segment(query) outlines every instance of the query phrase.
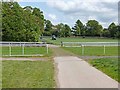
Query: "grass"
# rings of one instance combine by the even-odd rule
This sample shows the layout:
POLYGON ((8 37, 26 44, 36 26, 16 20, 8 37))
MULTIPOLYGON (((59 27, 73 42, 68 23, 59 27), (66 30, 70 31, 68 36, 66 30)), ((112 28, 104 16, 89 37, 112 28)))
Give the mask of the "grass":
MULTIPOLYGON (((104 47, 102 46, 97 46, 99 47, 95 46, 94 47, 92 46, 85 46, 84 49, 84 54, 83 55, 86 56, 118 56, 118 47, 111 46, 113 47, 109 46, 106 46, 106 49, 105 47, 106 51, 104 55, 104 47)), ((82 47, 64 47, 62 48, 71 52, 80 56, 81 55, 82 55, 82 47)))
POLYGON ((53 88, 55 86, 54 75, 54 69, 53 65, 54 66, 52 61, 3 61, 2 64, 2 87, 5 88, 53 88))
MULTIPOLYGON (((2 60, 0 60, 0 89, 2 89, 2 60)), ((2 51, 0 46, 0 57, 2 55, 2 51)))
POLYGON ((118 42, 118 39, 104 38, 94 38, 90 37, 92 38, 88 37, 84 38, 78 37, 73 37, 61 38, 57 38, 57 40, 51 40, 51 37, 45 37, 44 40, 45 38, 46 42, 51 43, 56 45, 60 45, 62 40, 62 42, 118 42))
POLYGON ((1 84, 2 80, 2 61, 0 59, 0 89, 2 89, 2 82, 1 84))
POLYGON ((102 59, 98 59, 90 60, 89 62, 90 64, 103 72, 112 78, 119 82, 120 82, 120 79, 118 79, 118 74, 119 76, 120 74, 119 70, 118 72, 118 58, 100 58, 102 59), (117 73, 119 72, 119 74, 117 73))
MULTIPOLYGON (((27 55, 39 55, 50 56, 52 52, 50 51, 52 50, 48 49, 49 53, 47 55, 47 48, 45 47, 25 47, 24 50, 24 54, 27 55)), ((12 47, 11 50, 11 55, 22 55, 22 47, 12 47)), ((2 55, 9 55, 9 47, 2 47, 2 55)))

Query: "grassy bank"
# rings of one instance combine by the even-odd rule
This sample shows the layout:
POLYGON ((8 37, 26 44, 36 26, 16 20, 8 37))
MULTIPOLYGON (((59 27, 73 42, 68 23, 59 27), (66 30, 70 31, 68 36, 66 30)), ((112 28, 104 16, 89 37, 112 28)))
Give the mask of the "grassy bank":
MULTIPOLYGON (((119 61, 118 63, 118 58, 100 58, 102 59, 98 59, 90 60, 89 63, 96 68, 100 70, 109 76, 117 81, 119 81, 120 83, 120 80, 118 78, 118 65, 119 61)), ((120 76, 120 71, 119 74, 120 76)))

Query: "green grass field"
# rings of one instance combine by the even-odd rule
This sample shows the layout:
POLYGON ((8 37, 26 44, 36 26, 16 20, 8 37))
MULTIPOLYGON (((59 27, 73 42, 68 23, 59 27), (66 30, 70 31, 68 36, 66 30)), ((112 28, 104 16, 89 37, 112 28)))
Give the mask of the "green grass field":
MULTIPOLYGON (((115 47, 111 46, 113 47, 107 46, 106 47, 106 51, 104 55, 104 47, 103 46, 97 47, 93 46, 95 47, 91 46, 85 46, 84 49, 84 54, 83 55, 86 56, 118 56, 118 47, 115 47)), ((71 52, 80 56, 82 56, 82 51, 82 47, 62 47, 62 48, 71 52)))
POLYGON ((2 87, 5 88, 51 88, 55 87, 54 72, 54 66, 52 61, 51 60, 49 61, 3 61, 2 64, 2 87))
POLYGON ((55 44, 56 45, 60 45, 62 40, 62 42, 118 42, 118 39, 104 38, 89 38, 91 37, 87 38, 89 37, 83 38, 73 37, 61 38, 57 38, 57 40, 51 40, 51 37, 46 37, 44 38, 46 42, 47 41, 49 43, 55 44))
MULTIPOLYGON (((120 73, 118 70, 118 58, 100 58, 102 59, 98 59, 90 60, 89 62, 90 64, 103 72, 112 78, 115 79, 115 80, 120 82, 120 79, 118 79, 118 74, 120 75, 120 73), (119 73, 118 73, 118 72, 119 72, 119 73)), ((120 62, 119 61, 119 63, 120 63, 120 62)))
MULTIPOLYGON (((52 52, 50 51, 52 50, 48 49, 49 53, 47 55, 47 48, 45 47, 25 47, 24 50, 24 55, 39 55, 50 56, 52 52)), ((12 47, 11 50, 11 55, 22 55, 22 47, 12 47)), ((9 55, 9 47, 2 47, 2 55, 9 55)))

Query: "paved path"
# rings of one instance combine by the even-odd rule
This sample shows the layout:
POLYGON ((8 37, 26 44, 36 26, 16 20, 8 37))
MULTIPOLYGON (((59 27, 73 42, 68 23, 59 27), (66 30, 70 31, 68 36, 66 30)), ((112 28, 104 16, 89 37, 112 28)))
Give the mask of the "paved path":
POLYGON ((56 72, 57 70, 56 74, 57 82, 57 88, 118 88, 118 82, 112 79, 105 74, 95 68, 91 66, 85 61, 79 58, 74 54, 67 51, 58 47, 58 46, 53 45, 49 45, 49 47, 53 50, 54 54, 54 59, 56 67, 56 72))
POLYGON ((81 59, 77 57, 71 56, 59 56, 61 57, 56 57, 54 58, 55 62, 57 65, 58 72, 57 73, 58 84, 58 88, 118 88, 118 83, 114 80, 109 77, 100 71, 89 65, 88 63, 81 59))

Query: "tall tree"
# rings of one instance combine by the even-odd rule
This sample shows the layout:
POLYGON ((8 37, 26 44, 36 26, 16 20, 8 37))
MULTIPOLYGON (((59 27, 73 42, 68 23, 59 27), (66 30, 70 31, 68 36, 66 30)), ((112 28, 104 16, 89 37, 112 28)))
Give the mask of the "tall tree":
POLYGON ((116 33, 114 35, 115 38, 120 38, 120 26, 118 24, 116 27, 116 33))
POLYGON ((102 27, 99 23, 98 21, 94 20, 90 20, 86 23, 87 29, 87 35, 90 36, 101 36, 103 28, 102 27))
POLYGON ((73 28, 73 32, 75 36, 79 36, 84 34, 84 27, 83 23, 79 20, 77 20, 75 26, 73 28))
POLYGON ((42 22, 42 18, 44 21, 44 17, 42 17, 42 15, 39 9, 37 9, 39 14, 38 16, 34 13, 33 15, 32 10, 34 11, 32 7, 28 6, 24 8, 20 7, 20 5, 16 2, 3 2, 2 5, 2 20, 3 18, 2 27, 2 40, 5 41, 33 41, 31 42, 35 41, 39 41, 39 38, 42 32, 43 31, 41 27, 45 28, 44 27, 44 22, 42 22))
POLYGON ((105 37, 110 37, 110 33, 108 29, 106 28, 104 28, 103 31, 102 35, 105 37))
POLYGON ((71 35, 71 28, 66 24, 65 23, 65 28, 64 33, 65 31, 65 37, 70 37, 71 35))
POLYGON ((50 20, 46 20, 45 23, 45 28, 44 35, 49 36, 53 35, 52 34, 52 28, 53 26, 50 20))
MULTIPOLYGON (((84 30, 84 26, 82 22, 79 20, 77 20, 76 24, 79 28, 80 30, 80 34, 83 35, 84 30)), ((78 30, 78 32, 79 32, 79 31, 78 30)))
POLYGON ((41 32, 43 33, 44 31, 44 17, 43 13, 40 9, 36 8, 33 8, 33 10, 32 14, 36 16, 36 22, 39 24, 41 32))
POLYGON ((65 25, 62 23, 61 23, 56 26, 59 33, 59 37, 65 37, 65 25))
POLYGON ((111 23, 108 28, 109 32, 110 32, 110 36, 113 37, 115 37, 115 35, 117 31, 118 30, 116 25, 114 24, 116 23, 111 23))

